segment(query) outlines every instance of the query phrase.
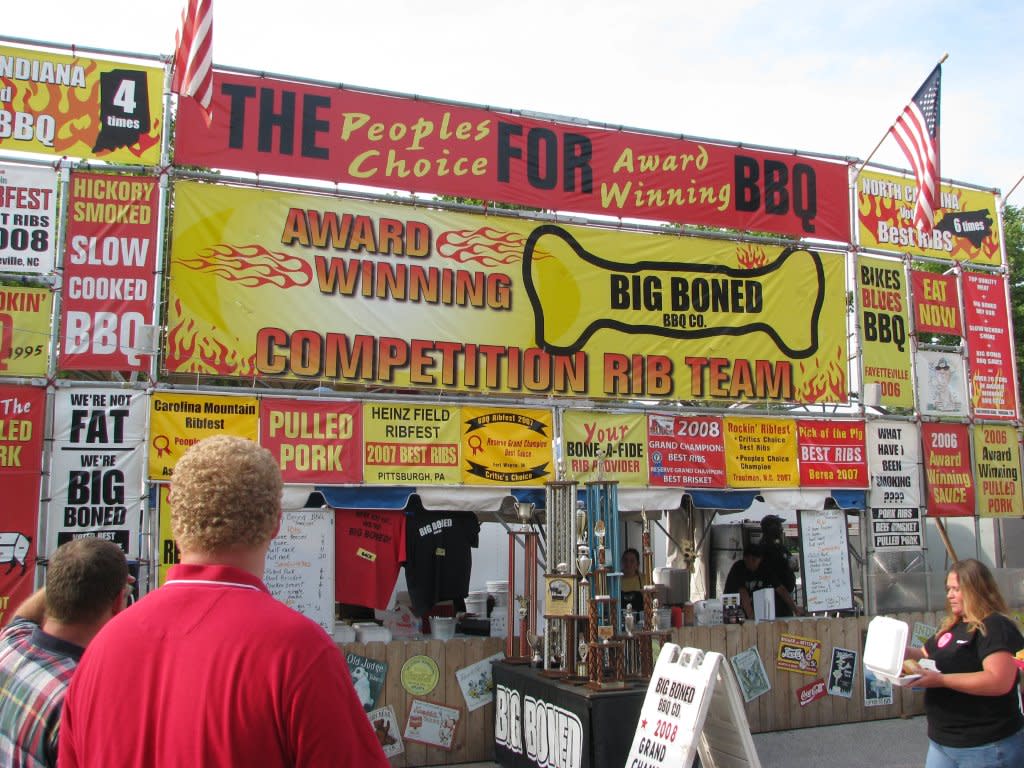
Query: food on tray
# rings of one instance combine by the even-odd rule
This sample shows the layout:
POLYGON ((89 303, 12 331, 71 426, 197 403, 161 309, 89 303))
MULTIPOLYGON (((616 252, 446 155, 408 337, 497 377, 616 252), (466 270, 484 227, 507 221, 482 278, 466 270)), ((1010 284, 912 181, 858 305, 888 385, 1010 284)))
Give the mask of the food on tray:
POLYGON ((923 670, 920 664, 915 659, 906 659, 903 663, 902 667, 904 674, 911 675, 917 675, 921 674, 923 670))

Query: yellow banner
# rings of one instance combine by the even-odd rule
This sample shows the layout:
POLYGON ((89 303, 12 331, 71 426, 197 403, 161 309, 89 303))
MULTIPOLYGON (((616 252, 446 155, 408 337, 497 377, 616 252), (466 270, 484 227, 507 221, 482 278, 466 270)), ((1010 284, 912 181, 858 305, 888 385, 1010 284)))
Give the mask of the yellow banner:
POLYGON ((617 414, 594 411, 568 410, 563 416, 562 442, 563 454, 568 476, 581 483, 602 479, 618 481, 623 486, 646 486, 648 481, 648 465, 646 453, 646 414, 617 414))
POLYGON ((900 262, 866 257, 857 260, 856 281, 864 384, 879 384, 882 406, 913 408, 914 394, 910 376, 911 354, 908 297, 904 268, 900 262))
POLYGON ((547 481, 555 479, 552 448, 553 414, 550 410, 530 409, 463 407, 461 411, 463 429, 462 436, 462 483, 472 485, 541 486, 547 481))
POLYGON ((257 441, 258 427, 258 403, 256 398, 212 395, 182 395, 156 392, 151 399, 149 462, 148 473, 150 479, 167 481, 170 477, 175 464, 191 445, 206 437, 221 434, 231 435, 257 441))
POLYGON ((411 404, 384 402, 365 402, 363 406, 363 479, 366 484, 458 484, 461 478, 460 455, 460 408, 451 406, 411 404))
POLYGON ((857 180, 857 198, 859 229, 859 243, 861 247, 967 263, 997 266, 1001 264, 1001 255, 996 200, 994 193, 944 184, 940 185, 941 197, 932 232, 925 233, 916 229, 913 223, 917 186, 912 178, 864 170, 857 180))
POLYGON ((738 418, 726 417, 725 422, 725 447, 727 483, 732 488, 773 488, 796 487, 800 486, 797 458, 798 451, 796 421, 789 419, 738 418))
POLYGON ((165 483, 158 485, 159 543, 158 568, 158 586, 163 586, 167 578, 167 573, 171 566, 177 564, 180 560, 180 553, 171 529, 170 514, 170 505, 168 497, 169 485, 165 483))
POLYGON ((974 469, 977 511, 980 517, 1024 517, 1024 499, 1020 475, 1021 459, 1017 430, 1011 426, 975 425, 973 429, 974 469))
POLYGON ((53 292, 48 288, 9 286, 0 286, 0 377, 11 376, 45 376, 47 371, 50 345, 53 292))
POLYGON ((98 158, 113 163, 158 165, 163 126, 162 103, 163 69, 79 56, 69 56, 27 49, 0 46, 0 121, 0 149, 85 158, 98 158))
POLYGON ((844 255, 667 235, 583 228, 291 193, 182 182, 176 185, 166 364, 172 372, 336 382, 355 387, 384 386, 488 394, 713 400, 840 402, 847 400, 844 255))

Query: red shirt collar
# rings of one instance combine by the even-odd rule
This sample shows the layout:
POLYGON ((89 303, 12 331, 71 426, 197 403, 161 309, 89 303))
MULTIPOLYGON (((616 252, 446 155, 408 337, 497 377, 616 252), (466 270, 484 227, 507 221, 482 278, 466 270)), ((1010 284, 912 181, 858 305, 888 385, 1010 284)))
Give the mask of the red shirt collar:
POLYGON ((179 564, 171 567, 168 572, 167 581, 203 581, 220 582, 227 586, 234 584, 249 587, 254 587, 269 594, 269 590, 262 581, 250 572, 230 566, 221 565, 179 564))

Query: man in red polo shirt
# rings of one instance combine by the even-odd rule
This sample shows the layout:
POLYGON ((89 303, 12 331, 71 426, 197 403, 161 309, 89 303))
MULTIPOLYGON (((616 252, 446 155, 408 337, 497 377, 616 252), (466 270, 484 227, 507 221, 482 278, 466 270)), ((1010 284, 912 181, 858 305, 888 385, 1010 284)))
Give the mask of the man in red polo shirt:
POLYGON ((167 582, 107 625, 85 652, 65 699, 58 764, 65 767, 178 765, 185 766, 389 766, 356 695, 342 654, 320 626, 273 598, 262 581, 266 552, 280 525, 282 478, 271 454, 248 440, 219 435, 201 441, 189 449, 175 467, 170 494, 172 529, 181 552, 181 564, 170 569, 167 582))

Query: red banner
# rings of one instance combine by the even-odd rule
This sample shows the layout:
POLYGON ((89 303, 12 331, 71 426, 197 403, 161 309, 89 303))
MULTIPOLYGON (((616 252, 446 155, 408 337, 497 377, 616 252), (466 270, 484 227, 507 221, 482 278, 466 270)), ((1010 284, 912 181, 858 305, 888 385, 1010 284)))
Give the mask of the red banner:
POLYGON ((864 422, 848 421, 797 420, 799 454, 800 482, 801 487, 847 488, 866 488, 870 484, 866 462, 865 431, 864 422))
POLYGON ((342 484, 362 482, 362 404, 354 402, 315 402, 286 399, 262 398, 260 404, 260 444, 271 452, 278 460, 284 483, 296 483, 342 484))
POLYGON ((34 567, 37 556, 37 537, 46 390, 40 388, 13 386, 0 386, 0 485, 3 489, 3 516, 0 522, 0 627, 11 619, 11 612, 33 592, 34 567))
POLYGON ((158 199, 157 180, 151 177, 72 172, 71 176, 61 324, 62 351, 59 368, 66 370, 144 371, 148 369, 150 357, 141 350, 153 346, 150 341, 140 338, 140 327, 152 324, 157 247, 159 242, 157 226, 158 199))
POLYGON ((963 335, 955 276, 912 270, 910 274, 913 296, 915 327, 918 333, 950 334, 959 336, 963 335))
POLYGON ((178 103, 175 161, 179 163, 489 200, 567 211, 752 230, 846 242, 850 239, 847 165, 803 156, 535 119, 490 110, 217 71, 213 110, 217 117, 209 127, 198 104, 187 98, 178 103))
POLYGON ((726 473, 723 422, 720 417, 679 416, 653 413, 648 415, 647 442, 650 486, 663 487, 722 488, 726 487, 726 473))
POLYGON ((1013 353, 1004 277, 996 274, 964 272, 963 283, 967 345, 969 350, 970 394, 975 416, 1011 420, 1017 418, 1017 406, 1013 373, 1013 353))
POLYGON ((923 458, 927 489, 927 514, 934 517, 951 516, 973 516, 975 507, 975 492, 968 427, 964 424, 926 422, 922 424, 923 458))

